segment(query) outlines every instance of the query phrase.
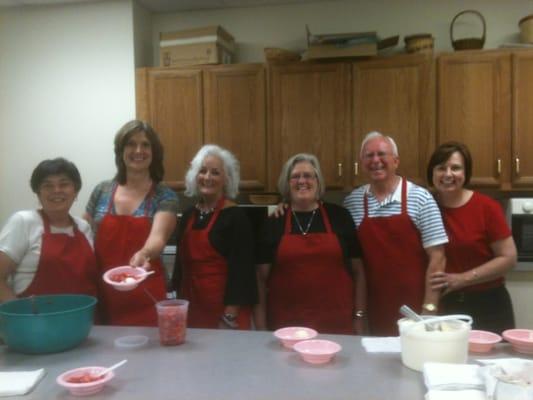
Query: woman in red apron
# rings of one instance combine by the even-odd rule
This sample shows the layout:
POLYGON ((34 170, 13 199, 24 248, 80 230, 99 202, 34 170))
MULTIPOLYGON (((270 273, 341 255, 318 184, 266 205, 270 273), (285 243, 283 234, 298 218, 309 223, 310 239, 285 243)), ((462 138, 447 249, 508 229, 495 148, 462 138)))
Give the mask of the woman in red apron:
POLYGON ((298 154, 287 161, 280 178, 280 191, 290 205, 283 218, 269 220, 262 239, 258 275, 260 302, 255 312, 256 324, 259 329, 275 329, 288 326, 306 326, 324 333, 354 334, 354 307, 355 291, 354 278, 356 271, 352 270, 356 264, 351 260, 359 256, 359 251, 354 234, 354 225, 347 210, 339 206, 318 201, 324 187, 317 158, 308 154, 298 154))
POLYGON ((101 281, 103 297, 102 312, 105 323, 115 325, 157 326, 157 317, 153 299, 162 300, 166 298, 166 282, 165 273, 160 260, 160 254, 166 244, 176 225, 177 199, 175 193, 159 182, 163 179, 162 147, 156 133, 147 123, 140 121, 130 121, 122 127, 115 137, 115 159, 118 171, 114 180, 104 182, 98 185, 93 192, 87 208, 86 218, 96 227, 95 249, 101 274, 114 267, 125 265, 152 269, 156 272, 133 290, 125 292, 117 291, 101 281))
POLYGON ((85 221, 70 216, 69 211, 81 187, 81 178, 75 165, 64 159, 58 158, 41 162, 32 173, 31 188, 38 196, 43 209, 36 211, 21 211, 12 216, 0 234, 0 275, 4 277, 12 276, 12 284, 8 285, 5 278, 0 284, 0 301, 33 295, 58 294, 70 293, 97 296, 97 282, 98 278, 95 258, 91 243, 88 239, 91 235, 90 228, 85 221))
POLYGON ((251 307, 256 301, 256 285, 254 271, 253 241, 251 225, 242 209, 236 207, 234 202, 228 199, 236 197, 239 181, 238 162, 230 152, 217 146, 207 145, 202 148, 194 158, 186 177, 186 195, 198 197, 198 203, 184 213, 179 230, 178 254, 175 268, 174 283, 180 298, 189 299, 188 326, 198 328, 251 329, 251 307))

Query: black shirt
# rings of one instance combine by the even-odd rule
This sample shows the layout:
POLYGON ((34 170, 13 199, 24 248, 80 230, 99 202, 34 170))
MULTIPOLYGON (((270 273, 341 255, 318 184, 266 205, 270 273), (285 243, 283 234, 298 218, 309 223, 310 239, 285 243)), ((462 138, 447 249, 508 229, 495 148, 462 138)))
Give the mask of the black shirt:
MULTIPOLYGON (((323 203, 323 206, 329 218, 332 230, 336 235, 342 250, 346 268, 347 268, 351 275, 352 271, 350 259, 355 258, 361 258, 362 254, 360 246, 356 236, 354 223, 350 214, 344 207, 331 203, 323 203)), ((275 264, 275 260, 278 247, 285 228, 285 220, 289 211, 287 209, 284 217, 277 218, 271 217, 265 224, 259 240, 258 250, 256 256, 256 260, 257 264, 275 264)), ((307 233, 320 233, 326 231, 321 211, 318 209, 312 218, 312 212, 295 212, 297 218, 291 217, 291 234, 302 235, 302 230, 306 231, 310 220, 313 218, 310 225, 307 233)))
MULTIPOLYGON (((208 235, 208 240, 215 250, 226 259, 228 266, 228 273, 224 298, 224 305, 248 305, 257 303, 257 292, 254 261, 254 241, 251 223, 243 210, 237 207, 223 208, 208 235)), ((205 229, 212 217, 213 212, 200 218, 200 213, 194 206, 185 211, 178 227, 177 240, 177 252, 172 282, 175 289, 179 290, 181 275, 181 256, 180 241, 184 234, 185 229, 193 215, 197 218, 192 226, 193 230, 205 229)))

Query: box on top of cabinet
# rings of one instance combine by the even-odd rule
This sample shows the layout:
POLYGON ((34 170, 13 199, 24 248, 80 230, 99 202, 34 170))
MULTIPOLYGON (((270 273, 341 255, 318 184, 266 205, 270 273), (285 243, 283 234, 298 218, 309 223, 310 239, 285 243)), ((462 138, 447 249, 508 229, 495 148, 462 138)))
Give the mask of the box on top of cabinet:
POLYGON ((210 26, 205 27, 173 32, 164 32, 160 33, 160 66, 180 66, 204 64, 227 64, 231 63, 235 50, 235 41, 232 35, 230 34, 220 26, 210 26))

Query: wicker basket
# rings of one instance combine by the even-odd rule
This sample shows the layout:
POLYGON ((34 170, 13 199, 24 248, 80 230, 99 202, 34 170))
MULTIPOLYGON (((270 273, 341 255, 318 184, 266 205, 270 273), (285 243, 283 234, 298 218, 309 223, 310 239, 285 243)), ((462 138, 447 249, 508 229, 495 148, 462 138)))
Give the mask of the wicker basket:
POLYGON ((532 14, 523 18, 519 21, 520 33, 521 42, 524 43, 533 43, 533 14, 532 14))
POLYGON ((264 48, 264 52, 265 58, 268 63, 282 63, 298 61, 302 58, 298 53, 280 48, 264 48))
POLYGON ((411 35, 404 37, 405 46, 407 53, 426 52, 432 52, 434 45, 434 39, 431 34, 414 34, 416 35, 411 35))
POLYGON ((482 14, 475 10, 465 10, 458 13, 453 19, 450 26, 450 37, 454 50, 482 49, 485 43, 486 33, 486 23, 484 18, 482 14), (472 38, 454 39, 454 26, 459 16, 469 13, 474 14, 479 17, 482 23, 483 27, 483 33, 481 38, 472 38))

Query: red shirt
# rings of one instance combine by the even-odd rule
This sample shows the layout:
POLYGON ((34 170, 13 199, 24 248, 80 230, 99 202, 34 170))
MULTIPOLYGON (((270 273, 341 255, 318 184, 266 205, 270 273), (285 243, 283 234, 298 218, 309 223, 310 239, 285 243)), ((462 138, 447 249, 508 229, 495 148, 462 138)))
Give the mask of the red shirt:
MULTIPOLYGON (((446 272, 455 273, 461 273, 472 269, 488 261, 494 257, 490 244, 513 235, 504 216, 502 208, 498 202, 485 195, 474 192, 469 201, 461 207, 455 208, 441 207, 444 224, 449 238, 449 242, 446 247, 446 272)), ((504 278, 500 277, 495 280, 467 287, 465 290, 481 290, 499 286, 504 282, 504 278)))

